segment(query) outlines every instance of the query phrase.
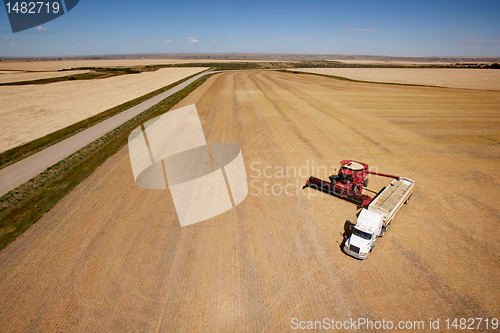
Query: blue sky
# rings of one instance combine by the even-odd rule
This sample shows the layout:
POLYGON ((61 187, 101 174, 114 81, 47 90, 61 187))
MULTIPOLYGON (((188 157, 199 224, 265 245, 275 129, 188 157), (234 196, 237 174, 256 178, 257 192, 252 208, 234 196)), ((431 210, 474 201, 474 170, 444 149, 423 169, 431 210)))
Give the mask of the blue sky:
POLYGON ((39 27, 16 33, 12 33, 5 8, 0 10, 0 56, 54 56, 138 53, 195 53, 202 52, 283 53, 344 54, 406 56, 500 56, 500 0, 482 1, 439 0, 429 1, 300 1, 293 0, 283 1, 176 1, 80 0, 79 4, 68 13, 39 27))

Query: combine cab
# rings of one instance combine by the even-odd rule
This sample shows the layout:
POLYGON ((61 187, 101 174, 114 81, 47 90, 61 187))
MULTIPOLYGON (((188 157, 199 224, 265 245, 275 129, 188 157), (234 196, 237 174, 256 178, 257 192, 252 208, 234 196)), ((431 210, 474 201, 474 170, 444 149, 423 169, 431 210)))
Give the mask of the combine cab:
POLYGON ((369 173, 367 164, 350 160, 346 161, 341 161, 341 166, 339 171, 337 175, 333 175, 329 176, 330 182, 334 186, 336 191, 341 194, 349 194, 353 193, 357 194, 361 194, 363 186, 366 187, 368 183, 368 179, 366 178, 369 173))
POLYGON ((310 187, 355 203, 360 206, 366 206, 370 203, 372 198, 370 196, 362 194, 363 187, 368 185, 367 175, 371 174, 398 179, 400 178, 396 176, 379 173, 369 171, 367 164, 351 160, 345 160, 340 162, 341 166, 337 175, 333 175, 329 176, 330 182, 324 181, 318 178, 311 176, 306 183, 303 188, 310 187))

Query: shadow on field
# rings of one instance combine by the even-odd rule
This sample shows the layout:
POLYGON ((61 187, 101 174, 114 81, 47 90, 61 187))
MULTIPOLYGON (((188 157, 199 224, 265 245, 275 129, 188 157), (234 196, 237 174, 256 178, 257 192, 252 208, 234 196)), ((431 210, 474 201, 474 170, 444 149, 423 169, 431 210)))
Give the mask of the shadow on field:
POLYGON ((340 248, 343 253, 343 250, 345 243, 352 233, 352 229, 354 225, 350 220, 346 220, 344 224, 343 240, 342 241, 340 245, 340 248))

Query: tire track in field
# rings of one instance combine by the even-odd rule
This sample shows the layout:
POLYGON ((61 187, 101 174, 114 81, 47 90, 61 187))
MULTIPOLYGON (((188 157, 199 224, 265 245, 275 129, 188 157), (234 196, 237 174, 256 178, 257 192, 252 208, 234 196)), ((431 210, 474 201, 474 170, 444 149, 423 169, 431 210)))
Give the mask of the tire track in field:
POLYGON ((372 144, 372 148, 382 149, 387 153, 393 155, 394 153, 382 145, 377 141, 369 137, 355 127, 359 127, 359 121, 357 126, 352 126, 343 121, 336 117, 330 112, 325 110, 332 110, 345 116, 347 115, 331 105, 324 102, 317 98, 312 95, 305 93, 299 89, 297 89, 290 85, 284 86, 284 84, 278 82, 279 79, 282 83, 285 80, 281 76, 265 75, 266 78, 284 90, 289 92, 295 95, 314 108, 328 117, 333 118, 337 122, 341 124, 339 126, 346 127, 372 144))
POLYGON ((282 109, 277 101, 279 96, 276 94, 263 82, 258 83, 257 80, 251 78, 253 82, 257 85, 269 102, 285 121, 288 128, 291 129, 294 134, 299 138, 301 142, 305 143, 308 147, 310 151, 312 151, 315 157, 320 158, 322 157, 322 155, 315 145, 314 145, 306 138, 302 135, 290 118, 283 109, 282 109))
MULTIPOLYGON (((318 235, 309 231, 314 229, 311 226, 311 222, 306 214, 303 218, 305 225, 309 225, 309 228, 305 228, 303 224, 299 226, 302 230, 308 230, 308 237, 301 241, 297 240, 295 241, 313 244, 314 252, 318 256, 316 262, 320 265, 313 273, 309 272, 307 274, 303 273, 295 278, 286 289, 285 293, 281 292, 274 297, 274 299, 267 303, 270 308, 273 309, 278 306, 282 306, 286 298, 297 292, 300 294, 300 290, 304 288, 304 285, 312 281, 316 280, 313 276, 320 271, 325 276, 330 277, 322 283, 329 285, 325 288, 331 291, 335 290, 337 291, 332 293, 340 295, 344 293, 339 291, 339 282, 342 278, 327 268, 325 255, 324 251, 318 241, 318 235)), ((287 210, 298 212, 306 211, 306 207, 304 207, 304 202, 295 198, 290 198, 289 207, 287 210)), ((349 312, 348 307, 343 301, 343 299, 339 297, 336 301, 343 305, 339 308, 346 312, 349 312)), ((251 105, 253 107, 246 107, 243 109, 253 109, 258 111, 259 107, 251 105)), ((285 161, 281 160, 281 165, 286 166, 285 161)), ((297 308, 293 308, 291 312, 296 312, 297 308)), ((249 76, 259 76, 256 74, 249 74, 249 76)), ((248 85, 245 85, 247 92, 249 89, 248 85)), ((253 99, 251 99, 253 104, 253 99)))

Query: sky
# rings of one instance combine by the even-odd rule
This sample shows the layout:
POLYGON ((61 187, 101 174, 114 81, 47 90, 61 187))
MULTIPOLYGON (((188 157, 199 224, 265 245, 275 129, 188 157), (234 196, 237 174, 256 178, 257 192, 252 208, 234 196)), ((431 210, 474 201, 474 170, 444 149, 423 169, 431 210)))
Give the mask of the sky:
POLYGON ((279 1, 209 1, 197 0, 179 1, 81 0, 76 7, 59 18, 28 30, 13 34, 8 20, 6 7, 0 9, 0 57, 19 56, 57 56, 144 53, 218 53, 222 52, 338 54, 405 56, 455 56, 500 57, 500 0, 482 1, 441 0, 425 1, 390 0, 366 1, 299 1, 295 0, 279 1))

